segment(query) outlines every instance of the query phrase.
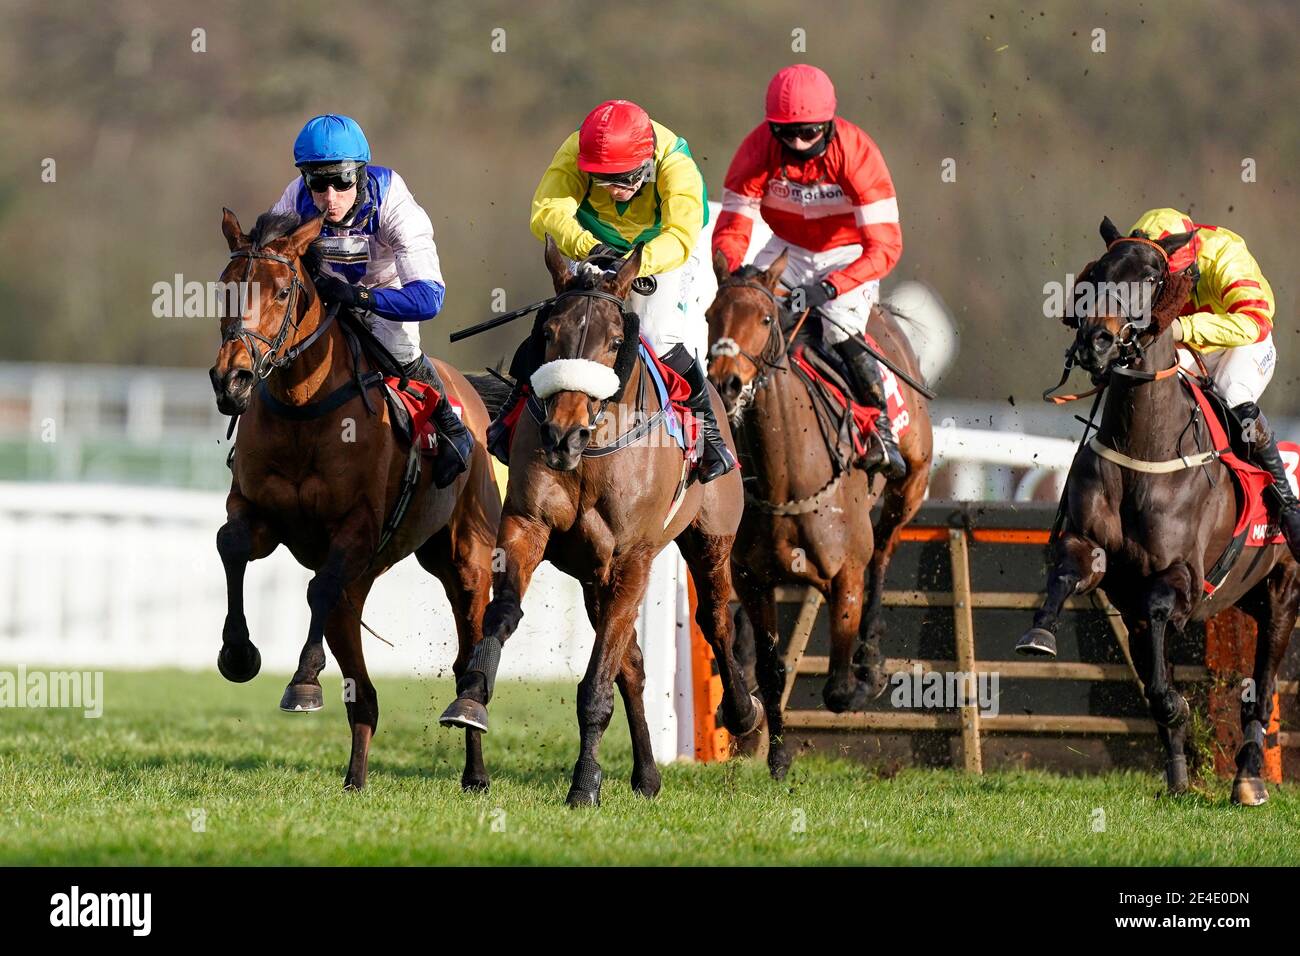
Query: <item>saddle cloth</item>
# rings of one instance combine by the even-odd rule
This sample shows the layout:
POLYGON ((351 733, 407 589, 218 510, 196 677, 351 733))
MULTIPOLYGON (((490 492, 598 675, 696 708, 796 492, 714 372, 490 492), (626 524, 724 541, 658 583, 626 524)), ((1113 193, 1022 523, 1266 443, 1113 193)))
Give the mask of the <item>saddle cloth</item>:
MULTIPOLYGON (((422 454, 429 457, 435 457, 438 449, 438 439, 436 430, 432 422, 432 416, 443 396, 430 384, 408 379, 403 389, 400 378, 385 377, 385 391, 390 411, 390 419, 396 432, 409 443, 416 442, 422 454)), ((450 402, 454 413, 463 420, 464 410, 460 402, 452 395, 448 394, 445 399, 450 402)))
MULTIPOLYGON (((857 455, 864 454, 876 429, 876 420, 880 413, 878 409, 853 402, 849 397, 852 393, 847 383, 847 373, 838 357, 812 340, 805 340, 801 337, 791 356, 798 371, 836 407, 841 410, 850 407, 854 428, 851 436, 857 455)), ((896 438, 901 439, 910 428, 910 417, 896 375, 881 363, 877 363, 880 371, 887 400, 888 410, 896 438)), ((862 336, 873 349, 881 351, 880 346, 868 333, 862 336)))

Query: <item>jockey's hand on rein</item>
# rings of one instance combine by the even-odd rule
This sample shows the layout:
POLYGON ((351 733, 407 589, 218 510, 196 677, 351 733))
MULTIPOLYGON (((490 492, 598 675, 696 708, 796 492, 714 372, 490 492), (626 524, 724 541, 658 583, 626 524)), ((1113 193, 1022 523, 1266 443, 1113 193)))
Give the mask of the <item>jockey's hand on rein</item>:
POLYGON ((835 296, 837 291, 833 285, 825 280, 819 282, 802 285, 790 290, 790 305, 796 312, 815 309, 819 307, 835 296))
POLYGON ((367 310, 371 309, 373 302, 370 290, 361 285, 354 285, 339 277, 328 274, 321 274, 315 281, 316 290, 323 300, 335 302, 345 306, 367 310))

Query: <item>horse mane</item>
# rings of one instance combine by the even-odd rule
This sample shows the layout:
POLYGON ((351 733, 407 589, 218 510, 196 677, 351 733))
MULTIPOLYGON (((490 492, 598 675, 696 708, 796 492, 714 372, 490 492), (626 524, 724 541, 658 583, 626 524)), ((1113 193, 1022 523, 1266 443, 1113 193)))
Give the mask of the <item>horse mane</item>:
MULTIPOLYGON (((273 242, 287 237, 304 223, 300 216, 293 212, 280 212, 268 211, 259 215, 248 235, 254 250, 261 250, 273 242)), ((302 257, 303 265, 309 275, 315 276, 319 271, 322 261, 322 254, 313 242, 302 257)))

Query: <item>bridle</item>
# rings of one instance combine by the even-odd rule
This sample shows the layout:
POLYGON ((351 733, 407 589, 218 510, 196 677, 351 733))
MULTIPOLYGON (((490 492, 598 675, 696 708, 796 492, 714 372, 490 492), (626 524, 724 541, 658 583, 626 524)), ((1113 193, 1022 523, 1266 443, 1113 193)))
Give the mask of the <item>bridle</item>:
POLYGON ((296 332, 299 327, 296 309, 299 290, 306 297, 306 288, 299 278, 296 261, 284 256, 262 250, 249 249, 232 252, 230 259, 247 259, 247 266, 241 283, 247 290, 255 260, 271 261, 287 266, 291 272, 290 289, 283 319, 275 336, 270 338, 253 329, 246 328, 241 315, 239 320, 223 332, 222 343, 241 341, 252 358, 252 371, 257 379, 264 380, 275 370, 289 365, 322 335, 333 321, 338 310, 330 310, 307 338, 291 345, 280 355, 290 331, 296 332), (266 346, 264 351, 258 343, 266 346))
MULTIPOLYGON (((741 278, 732 278, 718 284, 718 292, 730 288, 745 288, 760 292, 770 301, 773 311, 766 316, 769 320, 767 338, 760 353, 755 355, 743 350, 735 340, 730 338, 721 338, 711 345, 709 351, 710 362, 715 357, 743 357, 755 369, 756 375, 745 385, 737 399, 736 408, 732 415, 733 420, 751 399, 755 391, 766 386, 770 379, 769 370, 789 371, 789 367, 784 361, 787 345, 781 318, 784 311, 782 304, 773 291, 764 284, 741 278)), ((799 324, 808 316, 806 311, 799 324)))
MULTIPOLYGON (((595 300, 604 300, 618 306, 620 318, 625 317, 627 311, 625 299, 599 289, 569 289, 537 304, 537 308, 548 309, 564 299, 581 297, 587 300, 585 309, 580 320, 581 332, 575 353, 567 358, 582 358, 590 326, 591 310, 595 300)), ((609 405, 615 396, 599 399, 587 396, 588 415, 589 427, 594 431, 603 420, 609 405)), ((551 412, 549 397, 542 404, 548 418, 551 412)))
MULTIPOLYGON (((1064 369, 1060 381, 1043 393, 1044 400, 1056 404, 1061 404, 1097 394, 1103 390, 1111 378, 1115 376, 1131 379, 1137 384, 1167 379, 1177 373, 1180 363, 1176 360, 1170 368, 1152 372, 1131 368, 1134 364, 1141 361, 1145 354, 1141 335, 1151 330, 1150 318, 1137 322, 1127 315, 1116 343, 1117 353, 1102 370, 1092 376, 1095 388, 1074 395, 1054 396, 1050 394, 1065 383, 1077 362, 1077 353, 1081 346, 1082 323, 1078 325, 1075 338, 1066 352, 1064 369)), ((1124 242, 1145 244, 1157 250, 1163 261, 1163 268, 1154 293, 1151 298, 1151 309, 1155 307, 1163 294, 1170 275, 1168 253, 1157 242, 1140 236, 1114 238, 1107 246, 1107 252, 1124 242)), ((1092 263, 1084 274, 1096 267, 1097 263, 1092 263)))

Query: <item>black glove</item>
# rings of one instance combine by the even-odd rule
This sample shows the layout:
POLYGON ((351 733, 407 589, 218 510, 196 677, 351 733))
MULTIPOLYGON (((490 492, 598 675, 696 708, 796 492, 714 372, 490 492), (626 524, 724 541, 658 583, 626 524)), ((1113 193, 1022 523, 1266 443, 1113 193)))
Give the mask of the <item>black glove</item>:
POLYGON ((836 295, 837 291, 833 285, 827 281, 823 281, 799 286, 792 290, 790 294, 790 304, 795 311, 810 310, 818 308, 836 295))
POLYGON ((370 290, 363 286, 354 285, 339 277, 327 273, 323 273, 315 279, 315 287, 322 299, 340 304, 344 306, 368 310, 373 307, 373 298, 370 290))
POLYGON ((604 243, 598 243, 587 255, 588 259, 602 258, 615 259, 620 259, 624 257, 626 253, 610 244, 604 243))

